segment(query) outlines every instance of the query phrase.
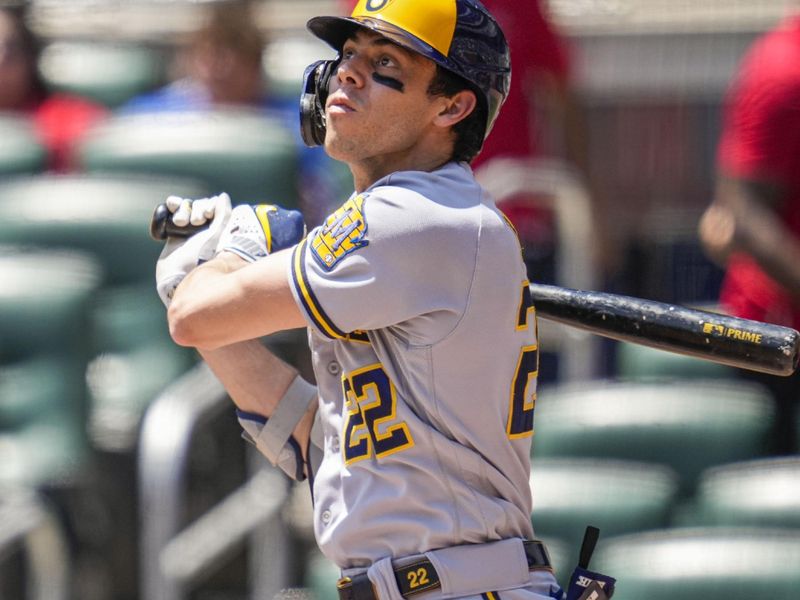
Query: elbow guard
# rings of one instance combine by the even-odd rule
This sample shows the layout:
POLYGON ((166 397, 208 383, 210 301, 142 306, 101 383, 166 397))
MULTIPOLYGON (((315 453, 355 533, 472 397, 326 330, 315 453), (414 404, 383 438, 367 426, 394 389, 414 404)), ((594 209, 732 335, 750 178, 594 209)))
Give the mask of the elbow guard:
POLYGON ((317 401, 317 391, 315 387, 297 376, 284 394, 270 418, 237 410, 237 417, 243 429, 243 437, 257 448, 273 465, 278 467, 290 477, 298 481, 304 480, 306 476, 301 448, 292 435, 295 428, 313 402, 317 401))

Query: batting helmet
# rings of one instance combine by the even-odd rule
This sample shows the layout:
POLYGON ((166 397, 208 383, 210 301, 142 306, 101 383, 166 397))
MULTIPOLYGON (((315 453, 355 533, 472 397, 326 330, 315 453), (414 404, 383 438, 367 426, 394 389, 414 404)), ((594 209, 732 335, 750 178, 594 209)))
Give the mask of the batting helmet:
MULTIPOLYGON (((484 139, 489 132, 509 91, 511 74, 510 54, 506 39, 498 23, 478 0, 360 0, 349 17, 323 16, 310 19, 307 24, 310 31, 338 51, 360 27, 376 32, 403 47, 428 58, 445 69, 461 77, 475 92, 487 115, 484 133, 484 139)), ((306 70, 306 87, 301 104, 301 121, 303 117, 303 101, 309 102, 308 92, 325 93, 329 78, 335 70, 329 61, 319 61, 306 70)), ((307 144, 311 133, 308 119, 302 128, 307 144)), ((324 117, 321 124, 324 141, 324 117)))

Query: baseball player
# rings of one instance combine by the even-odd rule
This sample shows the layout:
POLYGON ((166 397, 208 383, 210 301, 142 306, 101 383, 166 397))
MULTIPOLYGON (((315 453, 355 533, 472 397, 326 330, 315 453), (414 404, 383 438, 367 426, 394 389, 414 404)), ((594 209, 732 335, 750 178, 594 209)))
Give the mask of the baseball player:
POLYGON ((313 490, 315 535, 322 552, 340 567, 339 597, 354 600, 465 598, 536 600, 563 597, 543 544, 532 537, 529 469, 538 362, 536 323, 517 234, 473 177, 469 162, 479 151, 507 94, 511 73, 507 43, 492 15, 476 0, 360 0, 350 17, 315 17, 308 22, 309 30, 337 50, 338 58, 309 66, 301 106, 302 131, 307 143, 322 143, 329 155, 350 165, 356 190, 324 223, 304 236, 294 213, 273 207, 232 206, 227 195, 193 201, 170 198, 175 224, 201 224, 213 217, 209 228, 185 240, 169 239, 157 266, 157 288, 168 309, 169 328, 176 343, 196 347, 229 391, 246 435, 269 460, 297 480, 309 479, 313 490), (307 327, 317 387, 313 387, 268 351, 257 339, 278 330, 307 327))

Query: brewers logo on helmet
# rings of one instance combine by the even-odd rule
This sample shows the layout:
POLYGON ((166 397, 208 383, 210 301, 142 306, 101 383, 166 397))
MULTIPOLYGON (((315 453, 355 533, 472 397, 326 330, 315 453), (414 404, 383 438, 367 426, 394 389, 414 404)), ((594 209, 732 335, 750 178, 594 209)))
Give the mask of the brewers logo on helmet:
MULTIPOLYGON (((487 114, 484 137, 488 134, 509 91, 511 72, 509 48, 502 30, 487 9, 478 0, 360 0, 349 17, 323 16, 312 18, 307 25, 310 31, 338 51, 358 28, 365 28, 378 33, 403 47, 427 57, 443 68, 463 78, 476 93, 487 114)), ((301 129, 304 140, 308 145, 323 144, 325 131, 324 106, 328 83, 338 63, 338 59, 332 61, 318 61, 306 69, 304 90, 301 100, 301 129)))

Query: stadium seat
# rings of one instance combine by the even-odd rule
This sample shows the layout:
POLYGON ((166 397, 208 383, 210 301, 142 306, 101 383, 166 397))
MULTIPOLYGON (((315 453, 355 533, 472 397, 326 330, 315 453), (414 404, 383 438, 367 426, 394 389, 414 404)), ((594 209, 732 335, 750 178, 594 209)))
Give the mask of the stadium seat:
POLYGON ((3 246, 0 255, 0 338, 2 342, 0 374, 0 485, 40 485, 57 480, 67 480, 78 473, 88 451, 86 431, 87 397, 84 374, 89 354, 86 342, 91 301, 101 283, 100 266, 92 257, 84 254, 3 246))
POLYGON ((800 586, 800 532, 770 529, 689 528, 634 534, 600 542, 590 568, 618 578, 614 600, 751 600, 756 599, 789 600, 797 597, 800 586))
POLYGON ((0 355, 5 363, 43 353, 65 357, 86 355, 84 351, 89 319, 86 308, 101 284, 102 273, 98 261, 84 253, 5 245, 0 247, 0 323, 0 355))
POLYGON ((340 576, 340 571, 333 562, 328 559, 316 549, 312 549, 308 554, 305 564, 305 570, 304 585, 308 590, 313 600, 338 600, 338 594, 336 588, 336 583, 340 576))
POLYGON ((263 59, 264 70, 270 95, 280 99, 296 103, 302 91, 304 70, 309 65, 318 60, 335 57, 335 52, 325 43, 315 37, 292 31, 275 38, 265 47, 263 59))
POLYGON ((685 518, 685 524, 725 526, 746 526, 794 528, 800 530, 800 457, 769 458, 723 465, 709 469, 700 476, 697 491, 692 504, 693 509, 685 518))
POLYGON ((165 70, 161 53, 142 45, 89 42, 57 41, 47 45, 42 51, 39 61, 39 70, 47 87, 55 91, 72 93, 88 98, 112 108, 116 107, 138 94, 154 88, 165 80, 165 70))
POLYGON ((674 380, 662 383, 597 381, 541 389, 537 400, 533 449, 533 458, 573 457, 615 458, 664 464, 672 468, 680 478, 682 496, 692 492, 698 475, 706 468, 720 464, 749 459, 763 454, 766 437, 773 415, 770 397, 762 387, 738 382, 702 380, 674 380))
POLYGON ((90 428, 94 442, 108 449, 123 450, 132 448, 143 410, 159 389, 191 364, 194 355, 172 343, 168 336, 163 307, 155 292, 153 280, 154 268, 161 246, 149 238, 148 225, 155 205, 172 193, 190 196, 202 196, 207 192, 201 184, 178 179, 172 180, 101 176, 39 176, 13 179, 0 184, 0 242, 13 243, 27 242, 52 247, 68 247, 91 253, 102 266, 101 285, 92 296, 92 310, 83 334, 90 357, 88 374, 85 365, 81 376, 90 375, 90 428))
POLYGON ((152 175, 182 176, 203 181, 212 193, 228 192, 235 204, 269 202, 292 208, 297 206, 297 147, 294 135, 283 121, 267 117, 263 112, 219 111, 210 112, 119 115, 101 124, 86 136, 79 149, 79 161, 88 172, 141 173, 152 175))
POLYGON ((677 378, 685 379, 694 378, 710 379, 717 378, 733 378, 735 371, 732 367, 709 361, 656 349, 636 344, 621 342, 616 344, 616 362, 617 376, 622 379, 631 380, 677 378))
POLYGON ((20 174, 31 174, 41 171, 45 166, 47 157, 45 148, 41 144, 38 139, 32 123, 17 114, 0 113, 0 164, 0 178, 20 174))
POLYGON ((533 460, 530 484, 533 498, 532 523, 537 537, 561 540, 568 549, 568 568, 572 569, 577 564, 579 548, 587 525, 599 527, 602 539, 620 534, 665 527, 668 523, 671 508, 678 489, 678 476, 668 468, 657 465, 627 461, 584 459, 537 459, 533 460))
POLYGON ((178 179, 134 177, 70 175, 39 175, 31 177, 19 177, 0 182, 0 243, 24 243, 75 248, 90 252, 101 260, 105 274, 105 285, 115 285, 152 280, 155 261, 161 246, 149 238, 148 227, 155 206, 170 194, 203 196, 208 190, 197 182, 178 179))

